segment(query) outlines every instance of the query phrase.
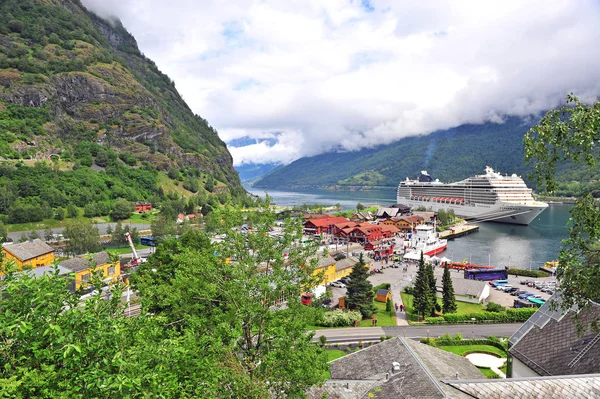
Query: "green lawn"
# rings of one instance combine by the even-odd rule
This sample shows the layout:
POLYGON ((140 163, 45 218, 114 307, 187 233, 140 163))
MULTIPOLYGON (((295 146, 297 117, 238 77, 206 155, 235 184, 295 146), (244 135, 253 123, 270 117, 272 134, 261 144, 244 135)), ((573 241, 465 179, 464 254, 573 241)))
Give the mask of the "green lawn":
MULTIPOLYGON (((388 313, 385 309, 387 304, 378 301, 374 301, 377 311, 376 315, 377 319, 377 327, 388 326, 396 326, 396 319, 394 311, 388 313)), ((372 326, 372 320, 370 319, 360 321, 358 327, 368 327, 372 326)))
MULTIPOLYGON (((113 248, 106 248, 106 249, 111 251, 120 255, 125 254, 130 254, 131 250, 129 246, 125 246, 127 247, 113 248)), ((135 245, 136 250, 148 248, 150 248, 149 246, 145 246, 140 244, 136 244, 138 245, 135 245)))
POLYGON ((489 379, 497 379, 501 377, 489 368, 479 367, 477 368, 489 379))
MULTIPOLYGON (((48 228, 56 228, 65 227, 67 223, 75 219, 67 219, 60 221, 53 219, 45 219, 40 222, 34 222, 15 224, 10 224, 6 225, 9 233, 13 232, 22 232, 26 233, 33 230, 44 230, 48 228)), ((77 219, 85 220, 86 218, 81 217, 77 219)))
POLYGON ((452 353, 456 354, 460 356, 464 356, 470 353, 477 352, 488 353, 496 355, 505 359, 507 356, 506 352, 494 346, 488 345, 458 345, 456 346, 439 346, 439 348, 452 353))
MULTIPOLYGON (((463 314, 478 313, 486 311, 484 306, 477 304, 462 302, 457 301, 457 310, 456 314, 463 314)), ((401 294, 402 300, 407 309, 407 312, 409 316, 409 320, 413 321, 417 321, 416 315, 413 315, 412 308, 413 299, 413 295, 402 292, 401 294)), ((442 299, 438 297, 438 303, 442 306, 442 299)))

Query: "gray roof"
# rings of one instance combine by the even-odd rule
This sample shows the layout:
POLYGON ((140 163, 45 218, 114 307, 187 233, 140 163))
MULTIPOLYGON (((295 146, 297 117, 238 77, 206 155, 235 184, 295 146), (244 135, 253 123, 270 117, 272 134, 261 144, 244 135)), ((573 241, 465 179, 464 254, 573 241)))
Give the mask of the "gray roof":
POLYGON ((600 305, 592 303, 590 307, 579 311, 558 312, 551 307, 552 302, 559 297, 555 295, 534 314, 513 336, 510 340, 513 345, 509 351, 510 355, 517 359, 542 376, 571 375, 600 373, 600 333, 588 327, 591 322, 600 319, 600 305), (583 327, 582 331, 578 331, 576 316, 580 318, 583 327))
POLYGON ((378 289, 376 293, 376 295, 385 295, 383 296, 389 295, 387 294, 391 292, 387 289, 378 289))
POLYGON ((467 393, 473 397, 483 399, 535 399, 558 398, 580 399, 589 398, 596 398, 600 397, 600 374, 590 374, 588 375, 565 376, 549 377, 531 377, 511 379, 492 379, 472 381, 444 381, 447 386, 452 387, 459 391, 467 393))
MULTIPOLYGON (((455 295, 461 295, 465 296, 470 295, 474 296, 479 297, 481 293, 486 286, 486 282, 467 279, 461 278, 456 278, 452 277, 452 283, 455 295)), ((442 289, 442 277, 436 277, 436 287, 442 289)))
POLYGON ((32 276, 37 277, 41 277, 39 276, 54 274, 56 267, 58 270, 58 275, 60 276, 71 273, 69 272, 71 271, 60 265, 57 266, 51 265, 47 266, 36 267, 31 269, 25 270, 21 273, 26 273, 32 276))
MULTIPOLYGON (((332 379, 325 386, 314 390, 310 393, 327 392, 330 398, 435 398, 443 398, 448 397, 444 389, 451 389, 442 387, 439 377, 447 378, 448 373, 441 372, 436 368, 451 370, 462 370, 466 378, 477 378, 482 376, 478 369, 465 358, 441 350, 433 347, 423 348, 424 344, 417 342, 409 342, 399 336, 330 362, 330 371, 332 379), (356 382, 356 390, 349 391, 345 384, 349 381, 356 382), (400 366, 400 371, 392 372, 392 362, 398 362, 400 366), (428 368, 436 362, 440 362, 432 373, 428 368), (330 384, 339 383, 336 387, 330 384), (364 385, 357 384, 361 381, 364 385)), ((454 398, 466 398, 467 396, 453 389, 454 398)))
POLYGON ((336 271, 338 271, 346 269, 352 267, 358 263, 358 260, 353 258, 345 258, 338 261, 337 260, 336 267, 336 271))
POLYGON ((78 272, 87 269, 106 264, 111 263, 110 258, 107 252, 100 252, 93 255, 91 262, 86 256, 78 257, 66 260, 61 262, 59 265, 73 272, 78 272))
POLYGON ((399 213, 399 209, 398 208, 384 207, 383 208, 379 208, 376 213, 376 216, 380 217, 385 215, 386 214, 390 217, 394 217, 399 213))
POLYGON ((21 243, 17 244, 8 245, 3 248, 8 251, 22 261, 26 261, 42 255, 54 252, 54 249, 43 241, 39 239, 34 239, 34 240, 21 243))
POLYGON ((316 268, 319 268, 334 264, 336 263, 335 259, 330 255, 325 256, 321 254, 320 254, 309 257, 308 259, 311 261, 316 258, 317 259, 317 263, 316 268))

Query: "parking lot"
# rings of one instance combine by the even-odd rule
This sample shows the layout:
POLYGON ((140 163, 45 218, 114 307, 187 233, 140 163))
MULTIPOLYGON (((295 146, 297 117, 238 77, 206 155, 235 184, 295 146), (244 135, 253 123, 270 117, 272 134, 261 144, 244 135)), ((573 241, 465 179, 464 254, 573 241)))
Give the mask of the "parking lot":
MULTIPOLYGON (((407 286, 412 285, 416 275, 417 267, 414 263, 409 265, 406 272, 403 271, 403 267, 393 269, 391 261, 389 264, 374 261, 374 268, 382 269, 382 273, 377 273, 369 277, 369 281, 375 286, 384 283, 390 283, 394 302, 399 304, 401 300, 399 293, 407 286)), ((540 278, 535 278, 512 275, 508 277, 509 284, 520 289, 524 289, 534 294, 539 295, 546 300, 551 296, 547 293, 543 293, 538 289, 519 284, 523 280, 528 280, 544 282, 556 281, 556 278, 551 276, 540 278)), ((516 297, 490 286, 490 296, 484 303, 494 302, 506 307, 513 307, 516 297)), ((338 299, 346 294, 346 288, 340 288, 332 287, 333 297, 332 305, 338 304, 338 299)), ((463 278, 463 272, 451 270, 452 278, 463 278)), ((436 276, 441 278, 443 270, 440 266, 433 269, 436 276)))

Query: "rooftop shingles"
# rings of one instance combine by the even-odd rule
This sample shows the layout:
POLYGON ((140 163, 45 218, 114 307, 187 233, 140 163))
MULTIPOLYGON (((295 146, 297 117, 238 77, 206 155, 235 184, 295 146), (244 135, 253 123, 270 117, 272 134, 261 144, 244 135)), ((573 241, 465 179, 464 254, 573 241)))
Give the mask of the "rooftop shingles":
POLYGON ((4 248, 19 259, 24 262, 42 255, 54 252, 54 249, 43 241, 39 239, 34 239, 33 241, 29 241, 17 244, 8 245, 4 248))
POLYGON ((533 377, 510 379, 468 381, 443 381, 447 386, 452 387, 457 391, 463 392, 480 399, 567 399, 588 399, 600 397, 600 374, 595 374, 588 375, 545 377, 533 377))
MULTIPOLYGON (((552 318, 541 328, 535 325, 510 349, 510 354, 542 376, 568 375, 600 373, 600 341, 593 344, 583 356, 574 364, 570 366, 571 361, 600 333, 589 328, 583 330, 580 335, 578 329, 574 311, 570 311, 565 317, 558 320, 552 318)), ((588 325, 593 321, 600 319, 600 306, 592 304, 592 307, 578 312, 583 326, 588 325)))
POLYGON ((110 258, 107 252, 101 252, 94 254, 91 262, 86 256, 73 258, 61 262, 59 265, 73 272, 77 272, 98 266, 103 265, 110 263, 110 258))

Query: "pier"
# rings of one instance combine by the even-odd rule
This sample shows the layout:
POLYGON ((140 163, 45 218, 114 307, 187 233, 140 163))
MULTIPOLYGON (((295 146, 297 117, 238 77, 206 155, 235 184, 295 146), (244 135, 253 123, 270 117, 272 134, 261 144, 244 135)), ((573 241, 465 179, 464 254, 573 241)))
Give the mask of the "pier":
POLYGON ((477 225, 462 224, 454 227, 448 230, 444 230, 443 232, 439 233, 439 239, 452 239, 463 236, 465 235, 479 230, 479 226, 477 225))

